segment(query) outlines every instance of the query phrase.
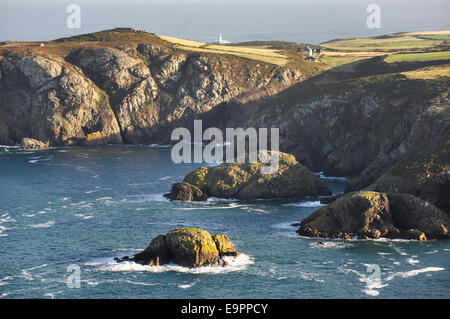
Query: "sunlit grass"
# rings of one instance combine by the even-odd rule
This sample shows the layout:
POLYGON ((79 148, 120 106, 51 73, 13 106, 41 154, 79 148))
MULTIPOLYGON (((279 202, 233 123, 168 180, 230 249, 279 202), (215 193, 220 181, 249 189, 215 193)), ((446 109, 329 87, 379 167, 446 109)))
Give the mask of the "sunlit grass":
POLYGON ((361 51, 366 50, 396 50, 418 48, 427 48, 436 46, 442 43, 443 40, 447 39, 448 35, 439 35, 435 36, 431 35, 424 36, 416 35, 402 35, 398 36, 390 36, 374 38, 363 38, 344 40, 337 40, 323 44, 324 47, 333 49, 348 50, 357 50, 361 51))
POLYGON ((174 48, 190 51, 223 54, 228 54, 264 62, 279 65, 283 65, 289 62, 289 58, 281 54, 276 50, 262 48, 231 46, 225 46, 200 42, 196 41, 164 36, 160 36, 160 38, 171 43, 175 44, 174 48))
POLYGON ((394 54, 389 56, 384 59, 388 63, 403 62, 422 61, 441 60, 445 60, 450 59, 450 51, 443 51, 441 52, 434 52, 418 53, 398 54, 394 54))
POLYGON ((433 79, 439 77, 450 77, 450 64, 446 64, 446 65, 427 67, 415 70, 413 71, 405 72, 401 73, 411 79, 433 79))

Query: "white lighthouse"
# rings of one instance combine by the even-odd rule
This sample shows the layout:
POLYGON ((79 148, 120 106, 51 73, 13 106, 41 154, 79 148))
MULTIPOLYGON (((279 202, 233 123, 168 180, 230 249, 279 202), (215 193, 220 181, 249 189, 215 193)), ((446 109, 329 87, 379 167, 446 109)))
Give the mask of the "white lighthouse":
POLYGON ((217 40, 214 42, 212 43, 219 44, 226 44, 230 43, 230 41, 224 40, 222 34, 219 34, 219 36, 218 40, 217 40))

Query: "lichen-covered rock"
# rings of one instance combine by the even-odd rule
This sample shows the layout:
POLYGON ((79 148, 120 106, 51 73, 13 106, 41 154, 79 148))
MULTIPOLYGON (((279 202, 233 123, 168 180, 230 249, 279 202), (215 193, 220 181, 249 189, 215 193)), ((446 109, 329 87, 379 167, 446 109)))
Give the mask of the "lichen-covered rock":
POLYGON ((163 195, 170 199, 177 201, 203 201, 207 199, 207 196, 197 187, 185 182, 181 183, 176 183, 172 185, 171 192, 163 195))
POLYGON ((390 214, 387 195, 374 192, 360 192, 358 193, 352 193, 338 199, 329 205, 314 212, 302 221, 298 232, 302 235, 318 237, 335 237, 350 238, 354 236, 375 238, 399 231, 393 226, 392 217, 390 214))
POLYGON ((201 229, 186 228, 184 229, 177 229, 170 232, 166 235, 166 244, 170 252, 172 261, 177 264, 187 267, 194 268, 209 265, 219 265, 219 252, 210 234, 206 231, 201 229))
POLYGON ((225 198, 251 199, 268 198, 298 197, 327 195, 331 195, 330 189, 315 175, 297 161, 294 156, 286 153, 278 152, 279 160, 279 168, 272 174, 261 174, 261 168, 266 165, 260 161, 253 163, 225 163, 215 167, 202 167, 197 169, 190 173, 185 177, 184 182, 197 186, 202 191, 209 196, 225 198))
POLYGON ((233 244, 230 240, 228 236, 224 235, 217 234, 213 235, 212 234, 213 241, 214 241, 217 248, 220 256, 236 256, 237 253, 233 244))
POLYGON ((427 239, 443 239, 450 238, 448 230, 450 226, 450 220, 446 214, 438 208, 423 200, 407 194, 383 193, 368 191, 360 191, 341 196, 329 205, 314 212, 302 221, 298 230, 299 234, 312 237, 349 238, 355 237, 362 238, 377 238, 381 237, 415 239, 423 240, 427 239))
POLYGON ((160 235, 153 239, 148 247, 143 251, 130 258, 126 256, 122 258, 115 258, 116 262, 133 261, 140 264, 152 266, 160 266, 172 262, 185 267, 193 268, 205 266, 226 266, 226 261, 221 257, 228 256, 236 256, 239 254, 235 249, 233 244, 226 235, 212 235, 205 230, 194 228, 184 228, 172 230, 166 235, 160 235))
POLYGON ((49 147, 49 142, 47 142, 45 143, 34 139, 28 138, 23 138, 21 142, 21 148, 25 150, 41 150, 48 149, 49 147))

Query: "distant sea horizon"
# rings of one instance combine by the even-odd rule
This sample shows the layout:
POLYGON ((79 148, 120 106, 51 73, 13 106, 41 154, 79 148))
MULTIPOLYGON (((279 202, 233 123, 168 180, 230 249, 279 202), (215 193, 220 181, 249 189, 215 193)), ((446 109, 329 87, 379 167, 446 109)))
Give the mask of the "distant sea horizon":
POLYGON ((66 27, 66 20, 70 13, 66 13, 67 6, 74 1, 44 1, 35 4, 29 0, 5 0, 0 3, 0 41, 44 41, 100 31, 117 27, 132 27, 161 35, 171 36, 206 42, 213 42, 222 34, 224 39, 231 42, 262 41, 288 41, 292 42, 318 44, 335 39, 378 36, 385 34, 404 32, 445 30, 450 29, 450 22, 447 14, 450 10, 450 2, 441 0, 430 0, 426 2, 416 0, 374 1, 356 1, 348 0, 337 3, 324 0, 313 2, 304 0, 294 1, 283 0, 278 2, 268 0, 236 2, 190 0, 181 2, 172 1, 148 1, 134 0, 125 2, 113 1, 76 1, 81 9, 81 27, 72 29, 66 27), (367 6, 372 3, 380 4, 381 11, 381 28, 371 29, 366 26, 367 6))

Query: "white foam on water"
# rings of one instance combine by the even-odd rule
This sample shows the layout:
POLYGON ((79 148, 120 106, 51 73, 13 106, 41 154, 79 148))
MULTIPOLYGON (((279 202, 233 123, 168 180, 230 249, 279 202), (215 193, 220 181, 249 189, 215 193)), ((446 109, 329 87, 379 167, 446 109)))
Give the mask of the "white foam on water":
POLYGON ((8 213, 4 213, 4 214, 0 216, 0 237, 5 237, 8 235, 4 233, 8 230, 14 229, 17 227, 7 227, 2 224, 7 223, 12 223, 16 222, 16 220, 10 217, 8 213))
POLYGON ((50 297, 50 299, 55 299, 55 296, 58 294, 60 294, 64 291, 60 290, 62 291, 58 291, 53 293, 45 293, 44 296, 46 297, 50 297))
POLYGON ((434 251, 425 252, 425 254, 433 254, 438 252, 438 250, 432 250, 434 251))
POLYGON ((55 223, 55 221, 50 221, 46 223, 41 223, 32 225, 28 225, 29 227, 34 228, 48 228, 52 227, 55 223))
POLYGON ((190 284, 178 285, 178 288, 185 289, 191 288, 191 287, 195 285, 195 283, 190 284))
POLYGON ((247 205, 243 205, 232 203, 231 203, 227 206, 215 206, 195 207, 174 207, 171 209, 178 210, 183 210, 187 211, 194 210, 214 210, 231 209, 236 208, 247 209, 250 207, 247 205))
POLYGON ((324 180, 328 180, 335 181, 345 182, 349 179, 346 177, 340 177, 326 176, 322 173, 324 172, 319 172, 314 174, 324 180))
POLYGON ((323 204, 319 201, 307 201, 305 202, 295 202, 291 203, 281 204, 281 206, 290 207, 290 206, 297 207, 304 207, 308 208, 319 207, 327 206, 324 204, 323 204))
POLYGON ((355 245, 347 241, 343 241, 338 239, 337 240, 325 241, 315 241, 311 243, 310 242, 310 247, 315 248, 320 248, 339 249, 343 249, 353 247, 355 245))
MULTIPOLYGON (((370 296, 377 296, 380 294, 379 290, 390 285, 382 282, 382 279, 377 279, 372 277, 370 273, 362 273, 358 271, 352 269, 339 267, 340 271, 346 274, 352 273, 356 274, 359 278, 358 279, 360 282, 365 283, 365 288, 361 290, 366 294, 370 296)), ((365 266, 370 266, 366 264, 365 264, 365 266)))
POLYGON ((297 222, 295 221, 291 221, 293 222, 285 222, 272 225, 271 226, 272 228, 276 228, 279 229, 295 231, 296 227, 291 225, 297 222))
POLYGON ((156 193, 152 194, 132 195, 124 196, 125 199, 122 201, 136 203, 147 202, 151 201, 156 202, 165 201, 169 201, 169 199, 164 196, 164 193, 156 193), (130 198, 135 198, 133 199, 130 198))
POLYGON ((377 296, 381 293, 377 290, 371 289, 363 289, 362 291, 366 294, 372 296, 377 296))
POLYGON ((215 162, 211 163, 205 163, 205 166, 212 167, 221 166, 219 165, 223 164, 223 162, 215 162))
POLYGON ((41 265, 29 268, 24 269, 28 271, 29 271, 38 269, 43 268, 49 265, 47 264, 43 264, 41 265))
POLYGON ((148 145, 148 147, 159 148, 171 148, 172 146, 173 145, 161 144, 152 144, 148 145))
POLYGON ((241 208, 239 209, 243 209, 249 212, 255 213, 258 214, 267 214, 271 213, 270 211, 262 209, 263 208, 260 208, 248 206, 247 208, 241 208))
POLYGON ((137 282, 136 282, 128 280, 121 280, 120 282, 128 283, 130 284, 144 286, 154 286, 157 285, 153 283, 137 282))
POLYGON ((413 258, 418 256, 414 256, 410 258, 408 258, 406 259, 407 263, 412 264, 410 265, 414 265, 420 262, 421 261, 413 258))
POLYGON ((165 176, 158 179, 158 180, 162 181, 165 180, 172 178, 172 176, 165 176))
POLYGON ((218 266, 208 266, 196 268, 190 268, 184 267, 174 264, 169 264, 161 266, 153 266, 141 265, 130 261, 126 261, 119 263, 112 261, 112 258, 105 258, 86 263, 89 266, 97 266, 100 271, 109 272, 142 272, 161 273, 173 271, 174 272, 194 274, 223 274, 245 270, 248 266, 254 263, 253 258, 242 253, 241 255, 234 257, 227 256, 223 259, 228 262, 228 265, 224 267, 218 266))
POLYGON ((109 200, 113 199, 111 198, 113 197, 100 197, 102 198, 97 198, 96 201, 109 200))
MULTIPOLYGON (((209 197, 207 200, 207 202, 211 203, 216 202, 234 202, 238 201, 238 199, 232 198, 221 198, 213 197, 209 197)), ((200 201, 199 203, 201 203, 200 201)))
POLYGON ((126 184, 129 186, 141 186, 152 185, 155 183, 153 182, 150 182, 146 183, 134 183, 126 184))
POLYGON ((93 218, 95 216, 91 215, 78 214, 74 214, 74 216, 78 217, 85 220, 93 218))
POLYGON ((21 271, 21 276, 27 280, 29 281, 33 281, 34 279, 32 275, 25 269, 24 269, 22 270, 21 271))
POLYGON ((446 269, 445 268, 439 267, 427 267, 425 268, 412 270, 410 271, 393 273, 385 278, 386 281, 390 281, 396 277, 407 278, 415 276, 423 273, 432 272, 442 271, 446 269))
POLYGON ((131 254, 130 255, 134 253, 142 251, 142 249, 125 248, 118 248, 113 251, 123 252, 127 252, 131 254))

